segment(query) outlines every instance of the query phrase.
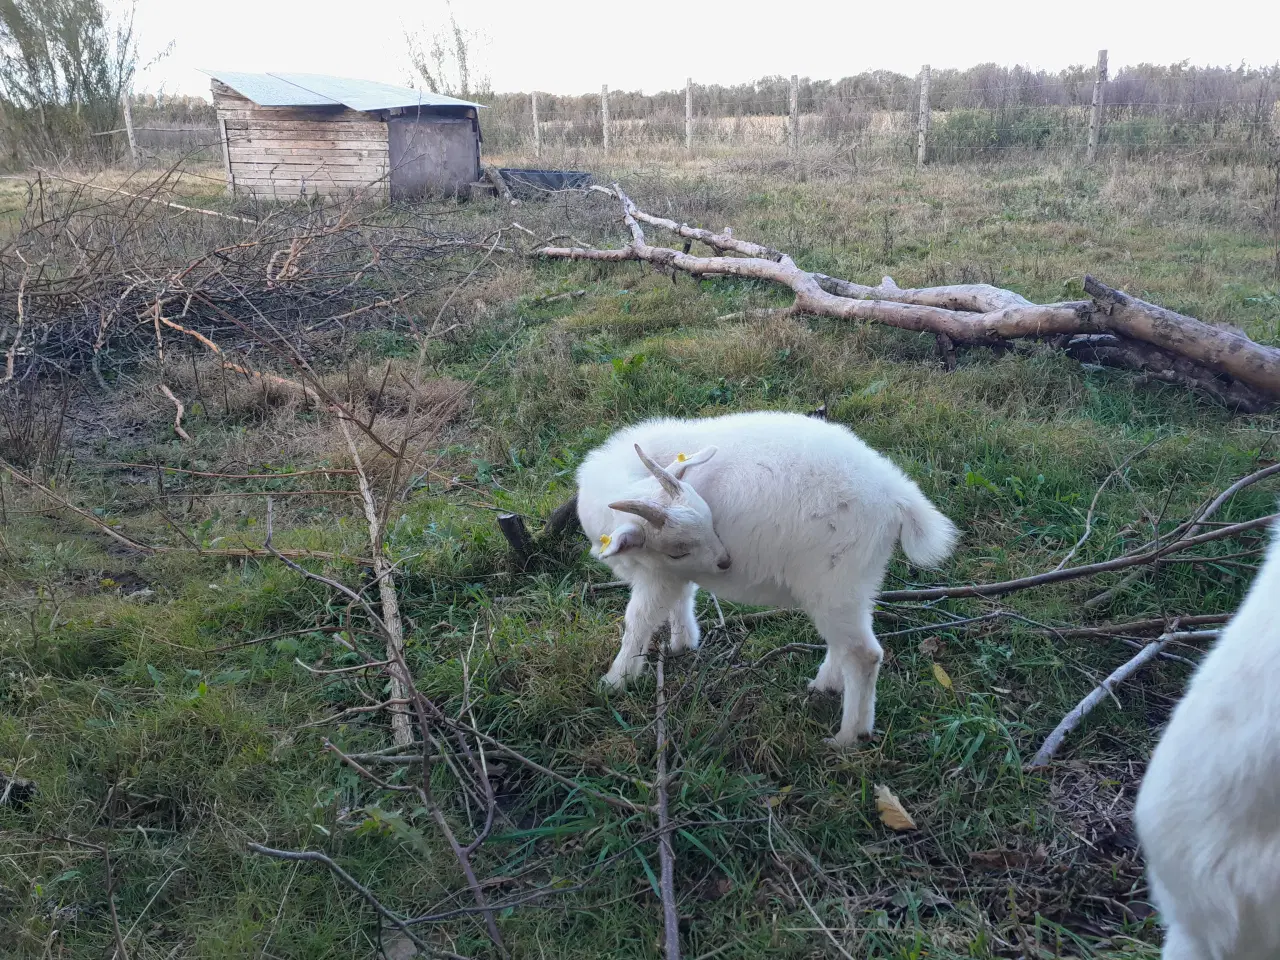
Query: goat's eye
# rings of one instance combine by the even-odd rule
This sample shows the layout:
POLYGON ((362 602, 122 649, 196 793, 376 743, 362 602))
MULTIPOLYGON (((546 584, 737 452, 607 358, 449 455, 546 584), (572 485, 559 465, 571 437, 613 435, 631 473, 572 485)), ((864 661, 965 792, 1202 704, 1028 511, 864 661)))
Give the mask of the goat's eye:
POLYGON ((691 554, 687 551, 679 554, 670 554, 668 555, 670 559, 677 560, 683 559, 689 556, 691 554))

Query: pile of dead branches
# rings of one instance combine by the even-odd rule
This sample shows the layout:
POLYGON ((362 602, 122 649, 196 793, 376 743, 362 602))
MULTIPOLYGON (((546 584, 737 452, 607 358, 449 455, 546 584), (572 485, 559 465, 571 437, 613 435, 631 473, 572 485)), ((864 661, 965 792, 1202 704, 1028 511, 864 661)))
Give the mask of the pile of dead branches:
POLYGON ((969 284, 902 290, 887 276, 875 287, 802 270, 788 254, 770 247, 644 213, 615 183, 614 188, 592 187, 618 200, 631 240, 619 249, 544 246, 537 253, 548 258, 613 262, 633 260, 697 276, 734 276, 771 282, 793 290, 796 299, 786 312, 877 323, 935 335, 939 353, 949 367, 954 365, 956 348, 967 346, 1006 347, 1018 339, 1045 340, 1081 361, 1137 371, 1149 379, 1187 387, 1210 396, 1237 410, 1251 413, 1273 408, 1280 399, 1280 350, 1255 343, 1238 329, 1208 324, 1127 295, 1087 276, 1084 286, 1091 299, 1039 305, 1011 291, 985 284, 969 284), (641 223, 668 231, 685 240, 682 249, 650 245, 641 223), (711 249, 712 256, 697 256, 690 252, 695 241, 711 249))
POLYGON ((468 272, 452 255, 491 247, 495 239, 463 236, 442 230, 430 208, 375 209, 354 200, 338 204, 315 201, 264 208, 255 216, 206 210, 173 201, 172 179, 167 174, 142 187, 111 189, 43 175, 31 183, 18 234, 0 252, 0 384, 48 374, 76 375, 90 370, 102 387, 114 372, 143 358, 164 360, 167 344, 175 338, 200 351, 215 342, 225 359, 237 355, 241 364, 286 344, 303 348, 374 325, 414 332, 414 308, 468 272))

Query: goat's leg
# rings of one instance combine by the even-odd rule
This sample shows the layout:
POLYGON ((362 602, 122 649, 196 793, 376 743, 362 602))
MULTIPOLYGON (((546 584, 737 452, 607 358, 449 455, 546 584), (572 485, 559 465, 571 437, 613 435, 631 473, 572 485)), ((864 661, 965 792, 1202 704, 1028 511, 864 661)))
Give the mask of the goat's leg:
POLYGON ((684 586, 669 615, 670 633, 669 649, 673 653, 696 650, 700 644, 700 630, 695 613, 695 596, 698 588, 696 584, 691 582, 684 586))
POLYGON ((872 735, 874 725, 876 685, 884 651, 875 637, 872 628, 870 602, 855 601, 821 613, 814 617, 815 625, 827 644, 831 671, 838 671, 843 680, 842 722, 839 730, 831 742, 839 746, 850 746, 860 737, 872 735))
POLYGON ((844 680, 843 673, 837 660, 833 658, 831 649, 829 646, 827 652, 813 680, 809 682, 808 689, 813 692, 841 693, 844 688, 844 680))
POLYGON ((1166 931, 1164 944, 1161 956, 1162 960, 1198 960, 1205 955, 1184 928, 1175 923, 1166 931))
POLYGON ((644 672, 645 660, 653 635, 668 617, 678 590, 634 584, 625 615, 625 626, 621 649, 611 667, 601 680, 602 686, 618 688, 625 686, 627 680, 644 672))

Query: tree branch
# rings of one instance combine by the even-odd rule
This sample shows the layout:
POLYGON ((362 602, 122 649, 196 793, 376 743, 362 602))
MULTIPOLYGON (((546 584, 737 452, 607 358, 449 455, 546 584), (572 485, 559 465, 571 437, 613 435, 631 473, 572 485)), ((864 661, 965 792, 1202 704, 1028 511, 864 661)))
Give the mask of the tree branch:
POLYGON ((1280 517, 1280 513, 1265 516, 1225 527, 1200 535, 1175 541, 1165 546, 1096 563, 1056 570, 1008 581, 947 587, 885 591, 877 599, 888 602, 914 600, 923 601, 962 597, 994 597, 1021 590, 1094 575, 1143 564, 1151 564, 1170 554, 1204 543, 1222 539, 1267 526, 1280 517))
POLYGON ((875 288, 801 270, 786 253, 646 214, 615 184, 612 190, 597 188, 619 200, 631 241, 620 249, 606 250, 544 246, 535 252, 542 257, 617 262, 638 260, 697 276, 733 276, 768 281, 791 289, 796 296, 791 311, 852 321, 868 321, 947 338, 952 344, 996 346, 1021 338, 1060 340, 1060 345, 1085 359, 1139 370, 1154 379, 1195 387, 1227 404, 1249 411, 1265 409, 1280 400, 1280 349, 1255 343, 1238 330, 1208 324, 1123 294, 1088 276, 1084 282, 1092 300, 1037 305, 1012 292, 981 283, 912 290, 901 289, 887 277, 875 288), (689 240, 697 239, 719 252, 742 256, 698 257, 678 249, 649 245, 640 222, 659 226, 689 240))
POLYGON ((182 425, 182 421, 185 411, 185 406, 176 396, 166 384, 160 383, 158 386, 159 391, 175 405, 174 432, 183 440, 187 442, 191 442, 191 437, 185 430, 182 425))
POLYGON ((1164 634, 1143 646, 1138 653, 1115 670, 1072 709, 1049 735, 1027 768, 1032 769, 1046 766, 1058 751, 1068 735, 1077 728, 1087 714, 1114 692, 1115 687, 1138 672, 1141 668, 1159 655, 1170 642, 1210 639, 1219 635, 1217 630, 1178 632, 1164 634))

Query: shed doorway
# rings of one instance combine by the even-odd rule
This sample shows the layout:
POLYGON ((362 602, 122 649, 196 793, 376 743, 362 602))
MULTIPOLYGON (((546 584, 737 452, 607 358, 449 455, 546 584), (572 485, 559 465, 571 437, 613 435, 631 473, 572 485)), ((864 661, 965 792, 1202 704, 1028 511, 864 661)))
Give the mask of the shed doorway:
POLYGON ((468 184, 478 179, 480 174, 479 146, 473 119, 410 115, 388 117, 391 200, 395 201, 420 199, 425 196, 457 193, 460 184, 468 184))

